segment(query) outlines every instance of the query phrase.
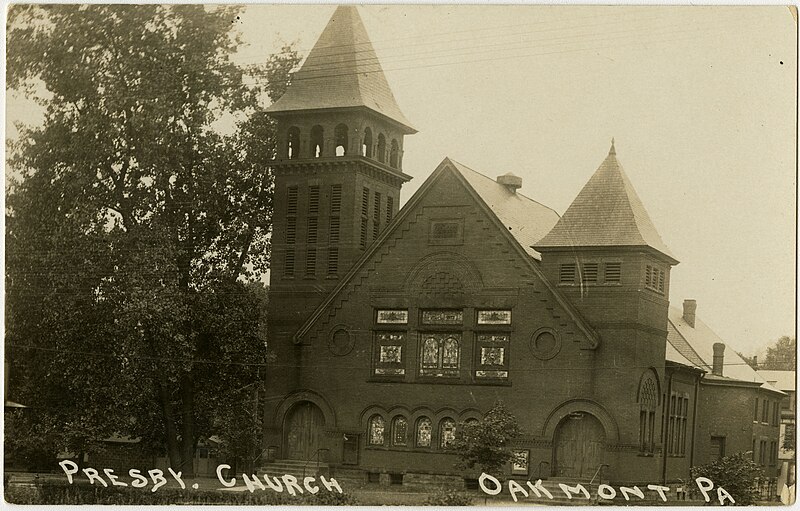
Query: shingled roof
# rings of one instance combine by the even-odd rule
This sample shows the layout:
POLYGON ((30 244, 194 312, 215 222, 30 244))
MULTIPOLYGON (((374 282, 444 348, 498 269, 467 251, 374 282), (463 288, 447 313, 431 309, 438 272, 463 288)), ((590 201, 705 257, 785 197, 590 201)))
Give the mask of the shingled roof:
POLYGON ((708 372, 706 377, 720 381, 726 380, 758 383, 763 389, 776 392, 780 392, 741 358, 736 351, 729 347, 724 351, 723 377, 717 377, 711 374, 713 362, 713 344, 718 343, 726 344, 714 331, 697 317, 694 326, 689 325, 683 317, 682 311, 670 306, 669 311, 666 359, 686 365, 690 365, 708 372))
POLYGON ((336 108, 366 107, 402 125, 408 133, 417 132, 399 109, 355 5, 338 7, 298 72, 293 75, 291 84, 282 97, 266 110, 273 113, 336 108))
POLYGON ((568 247, 586 247, 633 246, 650 247, 678 263, 662 240, 616 156, 613 140, 611 148, 606 158, 550 232, 536 244, 536 249, 568 247))
POLYGON ((552 209, 515 191, 491 178, 449 158, 445 159, 458 171, 526 251, 530 255, 538 260, 542 256, 531 247, 549 232, 557 222, 559 218, 558 214, 552 209))

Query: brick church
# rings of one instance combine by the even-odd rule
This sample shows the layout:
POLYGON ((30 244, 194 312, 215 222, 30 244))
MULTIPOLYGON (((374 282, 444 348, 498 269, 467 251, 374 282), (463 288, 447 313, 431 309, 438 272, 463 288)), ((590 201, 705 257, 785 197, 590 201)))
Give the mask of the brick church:
POLYGON ((513 445, 528 461, 507 468, 519 478, 560 477, 586 481, 598 475, 607 481, 652 483, 688 477, 689 467, 734 452, 751 450, 766 463, 779 429, 770 423, 783 394, 758 377, 695 316, 696 303, 687 300, 682 311, 669 307, 670 271, 679 262, 660 237, 620 163, 612 141, 608 155, 597 155, 597 169, 563 215, 521 193, 522 180, 515 175, 476 171, 449 158, 443 160, 401 210, 400 189, 411 177, 403 172, 404 138, 417 132, 396 103, 355 6, 339 6, 283 97, 267 109, 277 122, 279 155, 274 162, 275 182, 273 250, 268 317, 274 361, 268 371, 264 445, 274 463, 324 464, 374 481, 409 482, 421 477, 459 477, 451 447, 459 424, 480 418, 499 399, 515 414, 525 433, 513 445))

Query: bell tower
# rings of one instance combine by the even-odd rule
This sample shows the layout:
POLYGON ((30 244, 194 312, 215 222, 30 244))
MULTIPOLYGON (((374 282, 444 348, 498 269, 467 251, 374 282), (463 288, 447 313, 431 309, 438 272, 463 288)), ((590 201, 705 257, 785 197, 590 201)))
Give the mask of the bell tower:
POLYGON ((277 122, 278 155, 272 163, 275 173, 272 255, 270 282, 270 322, 273 335, 281 341, 291 334, 336 285, 398 212, 401 185, 411 178, 402 171, 404 136, 416 132, 399 109, 355 6, 339 6, 283 96, 266 110, 277 122))

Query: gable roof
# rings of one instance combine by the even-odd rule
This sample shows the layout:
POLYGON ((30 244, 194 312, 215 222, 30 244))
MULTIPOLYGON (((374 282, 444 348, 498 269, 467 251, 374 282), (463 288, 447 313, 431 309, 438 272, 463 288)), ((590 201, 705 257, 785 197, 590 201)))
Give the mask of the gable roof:
POLYGON ((719 380, 727 380, 759 383, 762 389, 777 392, 781 392, 770 384, 739 356, 736 351, 727 346, 724 353, 723 372, 723 377, 712 375, 713 355, 713 344, 725 342, 699 318, 695 318, 695 324, 692 328, 683 318, 683 311, 670 306, 669 313, 666 358, 671 361, 685 364, 686 359, 695 367, 708 372, 707 378, 719 380), (680 359, 674 356, 675 351, 680 355, 680 359))
POLYGON ((659 252, 677 264, 677 261, 662 240, 637 194, 616 156, 613 142, 607 157, 573 201, 554 228, 536 245, 536 249, 563 247, 595 247, 622 246, 649 247, 659 252))
POLYGON ((785 392, 794 392, 796 389, 796 372, 789 370, 758 370, 757 373, 774 387, 785 392))
POLYGON ((265 110, 272 113, 337 108, 366 107, 402 125, 408 134, 416 132, 404 115, 397 104, 355 5, 347 5, 338 7, 299 70, 292 77, 291 83, 282 97, 265 110))
POLYGON ((503 187, 490 178, 452 160, 446 157, 420 187, 392 221, 381 233, 333 290, 314 311, 294 335, 294 341, 298 342, 311 328, 336 298, 350 283, 373 256, 392 235, 421 201, 436 181, 448 170, 456 176, 498 222, 505 226, 504 235, 512 239, 531 266, 558 303, 570 315, 593 349, 597 347, 600 341, 599 336, 564 296, 544 277, 532 253, 537 253, 528 246, 523 245, 513 233, 515 227, 525 234, 521 235, 524 240, 534 232, 545 232, 547 222, 555 223, 558 217, 554 211, 527 197, 503 197, 500 190, 493 187, 490 183, 503 187), (523 210, 530 213, 544 223, 540 224, 523 222, 523 210), (496 211, 500 212, 507 222, 510 218, 511 222, 508 226, 496 211), (517 204, 516 208, 505 203, 517 204))
POLYGON ((454 166, 525 250, 530 255, 536 259, 541 260, 541 255, 532 246, 548 233, 558 221, 559 217, 554 210, 517 192, 512 191, 506 186, 499 183, 495 180, 448 158, 448 161, 454 166))

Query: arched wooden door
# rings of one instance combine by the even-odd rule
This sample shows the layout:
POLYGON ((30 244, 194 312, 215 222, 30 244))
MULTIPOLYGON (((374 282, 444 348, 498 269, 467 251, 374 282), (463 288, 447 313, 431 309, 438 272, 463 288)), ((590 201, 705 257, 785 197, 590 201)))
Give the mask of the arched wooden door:
POLYGON ((324 417, 320 409, 314 404, 308 401, 303 401, 292 407, 286 416, 284 423, 284 451, 289 459, 309 460, 314 457, 321 445, 325 423, 324 417))
POLYGON ((588 413, 579 412, 571 414, 563 419, 557 428, 555 434, 555 446, 553 471, 555 476, 578 478, 591 478, 599 467, 604 462, 605 448, 605 433, 602 425, 597 418, 588 413))

